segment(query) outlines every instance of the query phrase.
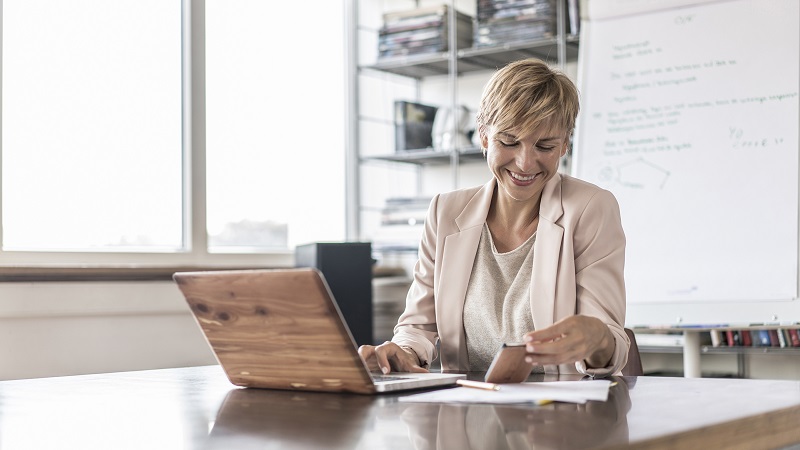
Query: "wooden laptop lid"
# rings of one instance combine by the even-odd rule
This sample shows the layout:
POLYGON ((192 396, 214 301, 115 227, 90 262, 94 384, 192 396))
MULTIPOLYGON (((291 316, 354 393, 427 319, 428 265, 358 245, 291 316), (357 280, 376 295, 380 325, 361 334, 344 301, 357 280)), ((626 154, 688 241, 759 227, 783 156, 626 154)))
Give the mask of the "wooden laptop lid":
POLYGON ((365 365, 359 357, 353 340, 322 276, 316 269, 257 270, 175 273, 174 278, 185 297, 198 324, 231 382, 239 386, 310 391, 372 393, 375 389, 365 365))

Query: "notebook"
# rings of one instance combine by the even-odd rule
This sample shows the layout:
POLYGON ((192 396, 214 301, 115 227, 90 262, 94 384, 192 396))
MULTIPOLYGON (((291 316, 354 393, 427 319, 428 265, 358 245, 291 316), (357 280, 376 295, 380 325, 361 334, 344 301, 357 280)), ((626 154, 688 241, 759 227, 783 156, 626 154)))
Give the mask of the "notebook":
POLYGON ((322 274, 314 268, 297 269, 209 271, 176 273, 173 277, 184 296, 196 320, 229 380, 236 386, 307 391, 374 393, 453 385, 464 374, 420 373, 392 373, 387 376, 371 373, 358 355, 356 345, 322 274))

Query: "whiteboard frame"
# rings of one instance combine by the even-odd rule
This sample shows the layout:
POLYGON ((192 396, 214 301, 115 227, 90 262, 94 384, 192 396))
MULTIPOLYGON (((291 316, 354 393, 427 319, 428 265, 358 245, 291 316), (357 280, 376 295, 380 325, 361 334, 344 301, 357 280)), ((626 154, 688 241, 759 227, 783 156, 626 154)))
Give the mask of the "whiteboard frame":
MULTIPOLYGON (((776 326, 800 327, 800 233, 800 229, 797 229, 798 239, 797 260, 798 274, 794 298, 785 300, 768 300, 730 301, 722 303, 718 301, 695 301, 677 302, 627 303, 626 327, 673 328, 694 328, 703 329, 723 327, 776 326)), ((707 3, 715 3, 715 0, 650 0, 633 3, 629 0, 592 0, 582 16, 581 35, 578 62, 578 88, 583 89, 586 84, 583 79, 587 74, 584 62, 591 46, 591 37, 592 19, 619 17, 668 9, 673 9, 707 3)), ((571 167, 571 175, 577 175, 581 164, 580 141, 584 138, 579 115, 574 136, 574 150, 571 167)), ((800 197, 800 181, 796 187, 800 197)), ((798 141, 800 141, 800 128, 798 128, 798 141)), ((581 91, 581 97, 585 96, 586 92, 581 91)), ((800 163, 797 171, 800 175, 800 163)))

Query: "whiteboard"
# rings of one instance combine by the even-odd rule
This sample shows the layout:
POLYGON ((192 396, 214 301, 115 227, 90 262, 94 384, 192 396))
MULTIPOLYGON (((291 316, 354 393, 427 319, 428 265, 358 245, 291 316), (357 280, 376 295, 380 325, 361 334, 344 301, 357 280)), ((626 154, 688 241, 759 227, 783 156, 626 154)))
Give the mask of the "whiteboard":
POLYGON ((800 3, 795 0, 749 0, 716 2, 593 0, 582 25, 578 74, 582 108, 576 130, 573 175, 611 190, 619 200, 627 244, 625 270, 629 325, 800 322, 800 303, 798 299, 798 189, 798 130, 800 103, 800 3))

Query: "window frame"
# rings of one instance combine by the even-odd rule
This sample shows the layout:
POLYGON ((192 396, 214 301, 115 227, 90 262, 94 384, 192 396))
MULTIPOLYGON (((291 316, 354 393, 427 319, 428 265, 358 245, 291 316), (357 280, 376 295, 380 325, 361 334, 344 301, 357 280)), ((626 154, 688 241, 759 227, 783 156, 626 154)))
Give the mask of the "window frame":
MULTIPOLYGON (((129 268, 212 267, 216 268, 235 267, 290 267, 294 265, 294 250, 259 252, 209 252, 206 218, 206 167, 205 64, 205 0, 181 0, 182 96, 182 197, 183 237, 182 250, 165 252, 122 251, 117 250, 77 251, 31 251, 3 250, 0 245, 0 276, 3 268, 31 267, 40 269, 53 268, 129 268)), ((0 74, 2 74, 2 36, 3 4, 0 0, 0 74)), ((0 173, 2 173, 2 112, 0 108, 0 173)), ((346 215, 345 229, 350 231, 350 217, 346 215)), ((3 217, 2 198, 0 194, 0 225, 3 217)), ((0 103, 3 94, 2 77, 0 77, 0 103)), ((350 209, 349 200, 346 195, 344 208, 350 209)), ((345 145, 345 156, 350 153, 349 145, 345 145)), ((0 242, 2 242, 2 226, 0 226, 0 242)), ((345 180, 351 178, 345 172, 345 180)))

